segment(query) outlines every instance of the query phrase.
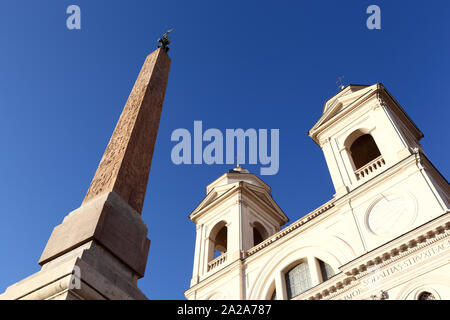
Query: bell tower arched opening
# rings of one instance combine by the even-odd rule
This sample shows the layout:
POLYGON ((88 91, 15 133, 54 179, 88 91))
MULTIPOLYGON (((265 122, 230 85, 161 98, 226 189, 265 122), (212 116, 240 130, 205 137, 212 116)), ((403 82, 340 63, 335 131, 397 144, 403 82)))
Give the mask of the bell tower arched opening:
POLYGON ((266 230, 262 224, 258 222, 255 222, 253 225, 253 245, 255 246, 267 239, 268 235, 266 230))
POLYGON ((381 153, 379 148, 372 135, 371 130, 361 128, 354 131, 346 138, 344 143, 345 149, 349 163, 348 164, 354 172, 357 180, 360 180, 369 176, 375 171, 379 172, 379 169, 385 165, 385 160, 381 153))
POLYGON ((381 154, 373 138, 370 134, 363 134, 356 139, 351 145, 349 149, 350 155, 356 170, 359 169, 373 160, 380 156, 381 154))
POLYGON ((225 221, 221 221, 215 225, 211 231, 209 238, 209 247, 208 262, 209 262, 221 255, 225 254, 227 251, 227 235, 228 237, 227 227, 225 221))

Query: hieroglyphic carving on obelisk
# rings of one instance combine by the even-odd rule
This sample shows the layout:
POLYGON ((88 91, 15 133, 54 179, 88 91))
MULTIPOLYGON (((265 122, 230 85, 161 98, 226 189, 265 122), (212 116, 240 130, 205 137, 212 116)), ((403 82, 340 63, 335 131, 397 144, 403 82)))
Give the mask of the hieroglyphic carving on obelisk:
POLYGON ((140 213, 142 210, 152 157, 157 134, 164 96, 169 74, 170 60, 164 48, 159 48, 148 56, 142 68, 111 138, 84 200, 83 204, 96 196, 110 191, 114 191, 140 213))

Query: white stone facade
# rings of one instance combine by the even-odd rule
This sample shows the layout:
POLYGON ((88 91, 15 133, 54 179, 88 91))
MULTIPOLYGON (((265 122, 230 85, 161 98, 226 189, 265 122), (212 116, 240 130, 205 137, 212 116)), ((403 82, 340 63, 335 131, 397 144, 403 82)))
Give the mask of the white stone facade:
POLYGON ((288 219, 270 195, 270 187, 254 175, 239 167, 223 175, 207 187, 207 196, 189 216, 197 227, 193 275, 190 288, 184 294, 189 299, 440 299, 450 299, 450 247, 449 184, 426 157, 419 141, 424 136, 398 103, 380 83, 370 86, 348 85, 326 103, 322 116, 308 134, 323 150, 336 192, 332 199, 319 208, 282 229, 288 219), (288 283, 285 275, 303 261, 302 270, 288 283), (222 253, 214 258, 214 247, 222 253), (328 269, 323 272, 325 263, 328 269))

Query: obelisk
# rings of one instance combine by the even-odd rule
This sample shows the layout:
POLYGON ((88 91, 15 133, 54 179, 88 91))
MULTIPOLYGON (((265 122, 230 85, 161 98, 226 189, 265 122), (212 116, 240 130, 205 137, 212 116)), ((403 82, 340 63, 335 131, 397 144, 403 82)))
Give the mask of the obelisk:
POLYGON ((171 62, 167 53, 169 41, 167 32, 159 41, 161 45, 147 57, 140 72, 81 206, 66 216, 61 224, 55 227, 39 261, 42 269, 33 275, 7 288, 4 294, 0 295, 0 299, 56 299, 60 300, 87 299, 147 299, 137 286, 137 280, 144 276, 150 243, 147 237, 147 228, 141 217, 144 200, 150 169, 171 62))

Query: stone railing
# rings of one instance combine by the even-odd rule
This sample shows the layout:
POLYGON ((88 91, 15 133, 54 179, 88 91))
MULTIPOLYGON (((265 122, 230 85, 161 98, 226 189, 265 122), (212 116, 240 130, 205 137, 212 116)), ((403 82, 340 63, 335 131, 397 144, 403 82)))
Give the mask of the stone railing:
POLYGON ((355 173, 357 180, 360 180, 365 178, 370 175, 381 167, 385 165, 385 161, 381 155, 380 156, 371 161, 359 169, 356 170, 355 173))
POLYGON ((290 233, 303 225, 321 214, 334 206, 333 201, 335 200, 332 199, 320 207, 301 218, 287 227, 278 232, 259 244, 255 246, 246 252, 247 257, 252 255, 274 242, 290 233))
POLYGON ((208 272, 218 267, 219 266, 224 264, 226 260, 226 253, 225 253, 221 255, 208 263, 207 270, 208 272))

